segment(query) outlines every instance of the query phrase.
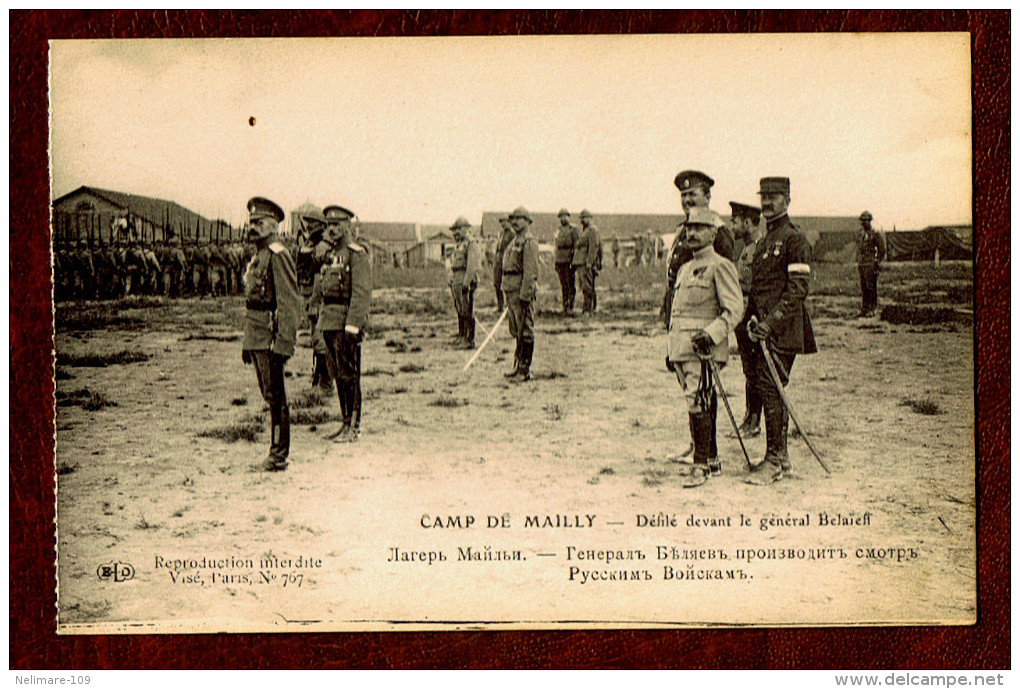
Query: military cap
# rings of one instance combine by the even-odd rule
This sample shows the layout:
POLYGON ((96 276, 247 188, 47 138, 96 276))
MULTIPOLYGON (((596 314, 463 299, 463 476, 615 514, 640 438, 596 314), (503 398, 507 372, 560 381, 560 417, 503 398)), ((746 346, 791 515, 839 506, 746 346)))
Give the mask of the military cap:
POLYGON ((565 208, 561 208, 557 214, 557 217, 569 216, 571 215, 569 211, 565 208))
POLYGON ((252 197, 247 204, 247 208, 249 215, 249 219, 257 219, 265 217, 272 217, 279 223, 284 220, 285 214, 281 207, 272 201, 263 197, 252 197))
POLYGON ((323 213, 316 209, 306 211, 301 213, 301 219, 307 223, 318 223, 325 224, 326 221, 323 213))
POLYGON ((866 220, 871 221, 873 218, 872 214, 868 211, 866 210, 860 215, 859 219, 862 220, 866 220))
POLYGON ((790 194, 790 179, 787 177, 764 177, 760 179, 760 188, 759 195, 776 193, 783 194, 790 194))
POLYGON ((704 173, 696 170, 686 170, 677 174, 674 181, 675 186, 682 192, 696 187, 701 186, 707 189, 714 185, 714 180, 704 173))
POLYGON ((464 228, 468 228, 471 226, 469 221, 463 216, 459 216, 455 221, 450 227, 451 230, 456 229, 464 228))
POLYGON ((719 214, 707 208, 701 207, 692 207, 689 212, 686 221, 685 225, 705 225, 713 227, 717 229, 723 224, 719 214))
POLYGON ((761 209, 758 207, 734 201, 730 201, 729 204, 731 208, 731 216, 735 218, 742 217, 746 217, 752 219, 760 218, 761 213, 761 209))
POLYGON ((328 224, 333 224, 341 222, 345 220, 354 220, 356 216, 354 212, 348 209, 338 205, 330 205, 323 209, 323 213, 328 224))
POLYGON ((585 208, 580 212, 579 217, 583 219, 584 218, 589 218, 593 217, 591 212, 587 209, 585 208))
POLYGON ((518 206, 509 216, 510 219, 518 218, 522 218, 527 219, 529 223, 533 222, 532 218, 526 208, 522 206, 518 206))

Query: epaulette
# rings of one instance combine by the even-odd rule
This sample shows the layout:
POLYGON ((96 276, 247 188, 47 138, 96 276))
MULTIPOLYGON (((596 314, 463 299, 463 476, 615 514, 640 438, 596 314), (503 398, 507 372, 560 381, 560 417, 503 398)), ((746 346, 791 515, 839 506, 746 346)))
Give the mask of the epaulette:
POLYGON ((286 247, 282 243, 278 242, 273 242, 268 245, 269 249, 274 253, 278 254, 285 251, 286 247))
POLYGON ((348 248, 349 248, 353 251, 361 252, 365 252, 366 250, 365 248, 357 244, 353 243, 348 243, 348 248))

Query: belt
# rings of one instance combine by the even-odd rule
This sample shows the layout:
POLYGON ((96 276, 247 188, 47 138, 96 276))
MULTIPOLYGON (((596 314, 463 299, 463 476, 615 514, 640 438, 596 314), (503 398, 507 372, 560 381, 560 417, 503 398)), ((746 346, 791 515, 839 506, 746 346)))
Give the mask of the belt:
POLYGON ((272 311, 272 307, 268 304, 257 303, 253 302, 246 302, 246 309, 253 311, 266 311, 264 312, 272 311))
POLYGON ((338 297, 324 297, 322 302, 326 305, 331 305, 348 306, 350 301, 345 301, 338 297))

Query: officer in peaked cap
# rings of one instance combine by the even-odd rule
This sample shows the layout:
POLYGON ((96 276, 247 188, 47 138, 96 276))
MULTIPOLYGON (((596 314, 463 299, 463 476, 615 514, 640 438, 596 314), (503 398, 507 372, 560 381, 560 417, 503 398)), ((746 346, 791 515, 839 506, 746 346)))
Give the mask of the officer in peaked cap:
POLYGON ((497 311, 501 314, 505 307, 504 296, 501 288, 502 278, 502 261, 506 248, 513 239, 514 235, 513 227, 511 227, 508 215, 501 215, 499 219, 500 228, 500 233, 497 239, 494 252, 493 263, 493 283, 497 300, 497 311))
POLYGON ((524 382, 530 380, 530 370, 534 349, 534 301, 537 295, 539 254, 538 243, 528 232, 533 219, 524 207, 520 206, 510 214, 509 219, 516 235, 506 248, 503 258, 503 273, 501 287, 507 304, 509 333, 516 339, 514 370, 504 376, 514 382, 524 382))
MULTIPOLYGON (((736 265, 745 304, 751 283, 751 268, 759 236, 760 208, 749 204, 731 201, 731 218, 733 230, 739 253, 736 265)), ((744 329, 736 328, 736 338, 745 380, 745 415, 738 429, 743 437, 754 437, 760 434, 761 401, 754 383, 753 356, 756 345, 750 341, 748 334, 744 329)))
POLYGON ((881 265, 886 256, 886 244, 882 234, 872 229, 872 214, 868 211, 864 211, 859 217, 861 228, 856 241, 857 245, 857 256, 862 297, 862 305, 859 317, 869 317, 874 316, 877 309, 877 280, 881 265))
POLYGON ((817 351, 816 345, 805 301, 809 291, 811 269, 809 264, 811 248, 805 236, 790 220, 788 213, 790 201, 790 180, 786 177, 765 177, 760 180, 761 209, 767 224, 766 234, 757 243, 751 269, 751 283, 745 315, 738 327, 745 330, 753 342, 753 379, 764 410, 767 449, 764 460, 754 469, 747 481, 756 485, 768 485, 791 473, 787 449, 788 412, 771 374, 759 341, 764 341, 776 365, 780 382, 785 388, 797 353, 809 354, 817 351))
POLYGON ((560 282, 562 311, 564 316, 572 316, 576 294, 574 268, 572 263, 576 246, 579 240, 579 229, 570 221, 571 213, 564 207, 557 215, 560 225, 556 232, 554 239, 554 266, 560 282))
POLYGON ((578 236, 578 246, 583 247, 581 251, 584 256, 584 263, 580 264, 583 300, 582 315, 594 315, 597 309, 597 295, 595 281, 602 268, 602 257, 601 238, 597 228, 592 221, 592 213, 587 209, 583 209, 580 214, 582 226, 578 236))
POLYGON ((450 227, 456 241, 451 267, 451 285, 458 317, 458 341, 456 349, 474 349, 475 321, 473 314, 474 295, 481 273, 482 256, 479 245, 469 234, 470 222, 461 215, 450 227))
POLYGON ((317 326, 325 343, 330 372, 336 383, 342 418, 341 428, 329 437, 336 442, 355 442, 359 439, 362 408, 361 379, 361 344, 370 309, 372 286, 371 263, 367 250, 354 240, 354 227, 357 219, 353 211, 334 205, 324 209, 327 226, 327 239, 332 247, 325 257, 313 290, 312 304, 321 305, 317 326))
POLYGON ((743 305, 736 268, 730 261, 718 255, 713 248, 713 241, 722 221, 715 212, 703 207, 693 207, 688 215, 685 242, 694 257, 682 266, 674 286, 676 296, 673 300, 667 344, 667 366, 673 370, 684 393, 694 450, 694 464, 687 485, 699 485, 709 476, 721 473, 716 438, 718 400, 713 381, 712 360, 720 368, 725 365, 728 355, 728 337, 742 317, 743 305))
POLYGON ((297 266, 298 282, 305 309, 306 324, 311 330, 311 339, 313 363, 312 370, 311 385, 322 393, 331 393, 333 384, 328 365, 326 347, 320 331, 317 327, 318 309, 311 301, 314 285, 320 269, 331 246, 324 238, 326 220, 323 212, 316 209, 310 209, 300 215, 305 230, 301 234, 297 256, 297 266))
MULTIPOLYGON (((695 170, 683 170, 675 176, 674 183, 681 195, 681 205, 685 213, 689 213, 691 208, 698 207, 708 208, 711 200, 711 188, 715 181, 705 173, 695 170)), ((666 291, 664 295, 662 311, 663 320, 667 328, 671 312, 671 302, 673 295, 673 287, 681 266, 692 258, 692 252, 683 245, 684 226, 681 222, 667 255, 666 291)), ((713 245, 716 253, 728 260, 733 260, 733 236, 729 229, 724 226, 718 229, 713 245)))
POLYGON ((271 444, 268 458, 254 468, 266 471, 280 471, 287 468, 290 442, 290 421, 284 379, 284 364, 293 353, 301 308, 294 262, 289 252, 277 238, 278 225, 284 218, 284 212, 277 204, 263 197, 253 197, 247 204, 249 214, 247 239, 255 244, 256 252, 247 268, 245 276, 246 319, 242 351, 243 362, 254 366, 260 391, 270 408, 271 424, 271 444))

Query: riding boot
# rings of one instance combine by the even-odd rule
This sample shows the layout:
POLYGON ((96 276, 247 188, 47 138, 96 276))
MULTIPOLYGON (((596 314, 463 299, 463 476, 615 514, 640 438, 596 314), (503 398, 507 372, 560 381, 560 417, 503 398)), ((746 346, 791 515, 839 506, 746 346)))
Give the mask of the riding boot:
POLYGON ((710 425, 709 448, 708 463, 713 476, 721 475, 721 464, 718 457, 717 438, 718 398, 714 390, 712 394, 710 409, 709 411, 710 425))
POLYGON ((519 374, 521 366, 521 355, 522 341, 518 338, 514 358, 514 367, 512 371, 504 374, 504 377, 508 379, 515 379, 519 374))
POLYGON ((520 368, 514 382, 524 382, 530 380, 530 369, 534 347, 534 341, 524 341, 521 345, 521 359, 520 368))

